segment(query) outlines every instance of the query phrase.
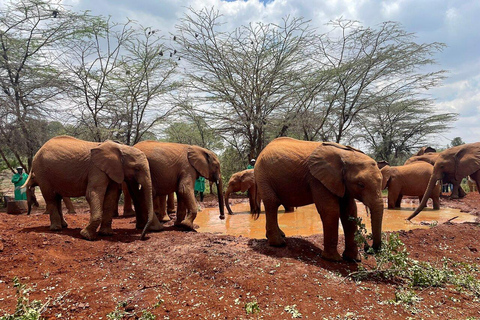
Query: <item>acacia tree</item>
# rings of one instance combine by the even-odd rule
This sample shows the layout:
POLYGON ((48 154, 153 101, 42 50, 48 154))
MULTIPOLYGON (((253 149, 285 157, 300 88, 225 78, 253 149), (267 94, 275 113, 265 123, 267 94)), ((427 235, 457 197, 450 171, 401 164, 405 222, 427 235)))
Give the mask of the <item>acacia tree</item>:
POLYGON ((444 77, 444 70, 428 72, 425 68, 435 63, 433 55, 443 49, 444 44, 434 42, 422 44, 414 43, 414 35, 403 30, 399 24, 394 22, 384 22, 377 28, 363 27, 358 22, 340 19, 330 23, 331 31, 319 37, 315 44, 319 54, 313 56, 317 69, 321 71, 327 71, 330 76, 328 85, 315 97, 316 101, 312 105, 311 112, 322 115, 316 129, 310 128, 314 132, 318 132, 320 137, 338 142, 346 141, 356 134, 357 121, 362 114, 373 112, 383 105, 391 105, 407 99, 411 102, 409 106, 419 106, 419 114, 431 106, 431 100, 425 100, 421 93, 438 84, 444 77))
POLYGON ((113 137, 114 128, 121 120, 111 112, 116 102, 117 96, 110 93, 114 90, 108 89, 114 86, 112 82, 116 71, 120 69, 121 52, 125 43, 134 32, 131 21, 124 24, 113 23, 110 18, 96 17, 92 22, 90 28, 91 33, 69 43, 69 54, 64 56, 62 60, 63 65, 69 70, 70 76, 69 82, 72 88, 66 93, 77 111, 71 115, 76 118, 76 125, 83 130, 87 129, 90 133, 86 138, 100 142, 113 137))
POLYGON ((413 150, 417 149, 422 146, 431 144, 430 140, 433 135, 445 131, 456 118, 456 114, 449 113, 445 114, 439 114, 432 112, 431 101, 427 99, 393 99, 389 102, 385 101, 375 104, 371 110, 367 113, 363 114, 359 121, 362 125, 362 129, 357 136, 361 143, 366 143, 371 152, 373 157, 378 160, 386 160, 393 164, 397 165, 402 163, 411 155, 413 150))
MULTIPOLYGON (((274 119, 281 119, 288 125, 305 99, 297 97, 303 90, 302 83, 304 78, 310 74, 308 54, 313 33, 307 22, 302 19, 286 17, 281 25, 254 23, 228 31, 222 30, 221 15, 212 8, 199 11, 190 10, 176 27, 175 41, 180 45, 179 54, 186 63, 188 85, 199 93, 196 98, 204 104, 197 110, 206 116, 207 122, 211 123, 229 144, 242 151, 249 158, 255 158, 263 148, 266 142, 267 124, 274 119)), ((282 135, 282 125, 278 134, 282 135)))
POLYGON ((90 131, 87 138, 97 141, 108 139, 116 139, 128 144, 135 144, 161 120, 165 118, 172 109, 165 97, 179 85, 175 79, 176 62, 164 56, 165 46, 158 31, 139 25, 132 21, 120 24, 98 16, 91 27, 92 34, 71 43, 69 56, 66 56, 63 62, 70 72, 72 88, 68 93, 76 107, 77 129, 90 131))
POLYGON ((125 43, 125 51, 122 56, 119 69, 115 71, 115 78, 110 89, 114 95, 118 98, 117 102, 111 112, 119 117, 116 138, 130 145, 139 142, 145 134, 161 121, 165 119, 174 109, 173 101, 169 98, 171 93, 179 87, 179 83, 176 79, 177 62, 166 55, 166 48, 158 31, 139 26, 139 31, 129 37, 125 43))
POLYGON ((64 52, 63 44, 85 31, 85 25, 89 19, 85 13, 76 14, 65 9, 60 2, 55 2, 39 0, 25 0, 23 1, 12 1, 4 5, 0 12, 0 142, 2 146, 1 153, 2 158, 7 161, 6 153, 13 153, 16 159, 24 168, 29 169, 31 162, 36 151, 45 141, 45 136, 36 134, 40 131, 34 124, 49 115, 58 107, 57 98, 65 89, 61 76, 62 72, 57 63, 58 59, 64 52), (27 164, 22 160, 27 158, 27 164))

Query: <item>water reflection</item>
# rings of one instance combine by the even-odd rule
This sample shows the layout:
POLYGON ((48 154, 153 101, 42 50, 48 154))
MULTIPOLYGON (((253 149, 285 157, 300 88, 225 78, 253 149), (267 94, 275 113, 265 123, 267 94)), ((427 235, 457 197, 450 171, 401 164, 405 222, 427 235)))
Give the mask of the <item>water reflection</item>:
MULTIPOLYGON (((219 213, 217 208, 206 208, 199 212, 195 220, 195 224, 199 225, 198 232, 207 232, 261 239, 265 237, 265 216, 263 211, 258 220, 254 220, 249 213, 249 203, 242 203, 231 206, 234 215, 225 215, 225 221, 218 218, 219 213)), ((457 209, 451 209, 447 208, 439 210, 425 209, 411 222, 406 222, 405 219, 412 213, 415 208, 417 203, 407 200, 407 202, 402 204, 402 209, 390 210, 385 209, 383 221, 383 231, 387 231, 408 230, 420 228, 428 228, 430 224, 443 223, 450 219, 459 216, 453 221, 457 223, 466 222, 475 222, 475 216, 461 212, 457 209)), ((283 207, 280 207, 278 219, 280 227, 287 236, 301 235, 306 236, 323 233, 322 224, 314 204, 298 208, 292 213, 284 213, 283 207)), ((357 203, 358 214, 366 225, 368 231, 370 232, 370 219, 367 215, 365 207, 362 203, 357 203)), ((339 223, 340 227, 339 232, 342 233, 341 223, 339 223)))

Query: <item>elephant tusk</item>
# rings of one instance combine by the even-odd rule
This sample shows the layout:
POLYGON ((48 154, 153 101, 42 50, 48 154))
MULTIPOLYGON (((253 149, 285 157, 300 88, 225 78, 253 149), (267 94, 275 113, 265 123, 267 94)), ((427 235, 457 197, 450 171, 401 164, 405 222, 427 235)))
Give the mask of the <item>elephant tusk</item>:
POLYGON ((139 184, 138 189, 139 191, 142 190, 142 186, 143 185, 139 184))

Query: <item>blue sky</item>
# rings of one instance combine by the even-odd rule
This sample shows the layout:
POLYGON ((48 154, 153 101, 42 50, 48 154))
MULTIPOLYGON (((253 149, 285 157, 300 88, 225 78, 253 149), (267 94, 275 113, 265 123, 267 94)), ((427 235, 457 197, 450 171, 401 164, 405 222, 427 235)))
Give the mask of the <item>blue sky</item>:
POLYGON ((399 21, 407 31, 416 33, 418 42, 444 42, 447 46, 444 51, 437 55, 438 68, 448 70, 448 77, 441 87, 431 90, 430 94, 435 100, 435 107, 439 110, 458 113, 459 117, 452 130, 447 130, 431 143, 444 146, 454 137, 459 136, 466 142, 480 142, 480 0, 390 0, 386 1, 372 0, 251 0, 244 1, 200 0, 95 0, 63 0, 64 4, 70 5, 75 10, 91 10, 93 14, 111 15, 114 21, 121 21, 127 17, 139 21, 145 26, 151 26, 167 34, 173 31, 175 25, 185 12, 187 7, 199 8, 213 6, 223 14, 229 27, 234 27, 254 21, 278 22, 286 15, 301 17, 311 20, 311 24, 322 31, 328 21, 341 17, 359 21, 364 25, 373 27, 384 21, 399 21))

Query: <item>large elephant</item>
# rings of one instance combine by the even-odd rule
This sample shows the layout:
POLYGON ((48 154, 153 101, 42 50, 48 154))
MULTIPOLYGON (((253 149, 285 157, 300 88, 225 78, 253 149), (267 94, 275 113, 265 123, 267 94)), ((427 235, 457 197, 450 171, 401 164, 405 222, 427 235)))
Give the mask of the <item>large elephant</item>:
POLYGON ((258 157, 255 167, 255 178, 258 192, 265 205, 266 223, 266 235, 271 246, 285 246, 284 234, 279 227, 277 213, 279 204, 290 206, 302 206, 315 203, 323 224, 324 240, 324 249, 322 253, 322 257, 329 260, 339 261, 342 257, 337 252, 339 219, 342 223, 345 235, 345 250, 342 258, 349 260, 359 260, 358 248, 355 239, 357 210, 355 199, 362 201, 371 211, 371 218, 374 249, 379 249, 381 244, 381 235, 383 212, 384 207, 381 192, 382 175, 375 161, 360 151, 353 148, 334 143, 301 141, 289 138, 277 138, 267 145, 258 157))
MULTIPOLYGON (((243 192, 248 191, 249 202, 250 206, 250 212, 253 213, 260 209, 260 197, 256 197, 256 189, 254 175, 254 169, 247 169, 242 171, 234 173, 229 180, 227 188, 225 192, 225 202, 227 209, 228 213, 232 215, 233 213, 229 205, 229 197, 231 193, 238 192, 243 192)), ((291 207, 285 207, 285 212, 293 212, 295 208, 291 207)))
POLYGON ((438 180, 442 180, 447 183, 451 183, 455 186, 452 192, 452 198, 458 197, 458 189, 463 178, 464 178, 470 175, 471 179, 475 181, 478 187, 480 183, 480 142, 475 143, 470 143, 450 148, 440 153, 439 154, 434 166, 425 194, 418 208, 407 218, 410 220, 423 210, 429 197, 433 191, 438 180))
MULTIPOLYGON (((420 161, 407 165, 391 167, 387 165, 382 168, 381 171, 383 177, 382 184, 382 189, 388 188, 388 208, 393 209, 397 207, 401 207, 401 201, 403 196, 417 196, 421 201, 427 187, 428 183, 433 170, 433 166, 426 162, 420 161)), ((433 209, 439 209, 440 203, 439 199, 441 190, 441 186, 437 184, 430 197, 433 201, 433 209)))
POLYGON ((177 196, 177 214, 175 225, 184 227, 189 229, 193 229, 193 222, 197 214, 197 205, 194 194, 194 188, 195 180, 200 176, 215 182, 217 187, 220 212, 220 218, 224 220, 224 213, 223 190, 219 160, 215 154, 209 150, 198 146, 164 142, 152 141, 142 141, 133 146, 144 152, 147 158, 150 166, 154 197, 168 194, 175 192, 177 196))
MULTIPOLYGON (((26 184, 27 205, 28 206, 27 215, 31 214, 32 205, 37 207, 39 206, 35 193, 35 187, 39 185, 38 184, 35 178, 35 175, 32 173, 29 180, 28 179, 28 184, 26 184)), ((68 213, 76 213, 75 209, 72 202, 70 198, 66 197, 63 197, 62 199, 68 211, 68 213)))
POLYGON ((31 177, 33 173, 46 202, 47 211, 50 215, 51 225, 50 230, 58 230, 68 226, 62 215, 60 204, 61 197, 76 197, 85 196, 90 206, 90 220, 87 226, 80 232, 83 237, 89 240, 96 239, 98 226, 101 234, 109 235, 113 233, 111 226, 113 213, 117 205, 118 195, 122 182, 126 181, 130 189, 142 189, 145 195, 144 199, 138 199, 134 197, 134 201, 142 202, 148 210, 137 215, 137 228, 143 228, 142 239, 147 230, 160 230, 162 227, 155 215, 153 210, 152 193, 152 186, 147 158, 142 152, 135 148, 110 141, 102 143, 89 142, 66 136, 60 136, 51 139, 42 146, 33 159, 31 177))

